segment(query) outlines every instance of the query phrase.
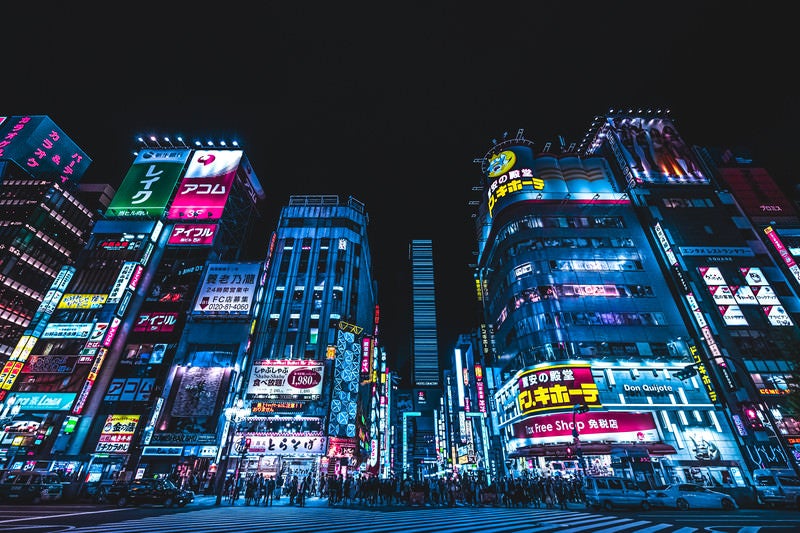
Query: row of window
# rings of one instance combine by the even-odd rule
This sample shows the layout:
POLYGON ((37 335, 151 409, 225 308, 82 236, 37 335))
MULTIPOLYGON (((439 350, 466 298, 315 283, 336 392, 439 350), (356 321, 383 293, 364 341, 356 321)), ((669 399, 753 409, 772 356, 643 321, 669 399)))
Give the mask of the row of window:
POLYGON ((546 329, 558 329, 573 326, 660 326, 668 325, 664 313, 658 312, 615 312, 611 311, 601 312, 586 311, 588 312, 571 312, 539 313, 519 319, 513 323, 517 337, 534 334, 546 329))
POLYGON ((558 299, 564 297, 586 297, 625 298, 654 297, 653 287, 643 285, 587 284, 557 284, 555 285, 544 285, 528 287, 516 293, 509 301, 509 306, 513 309, 518 309, 523 305, 550 299, 558 299))

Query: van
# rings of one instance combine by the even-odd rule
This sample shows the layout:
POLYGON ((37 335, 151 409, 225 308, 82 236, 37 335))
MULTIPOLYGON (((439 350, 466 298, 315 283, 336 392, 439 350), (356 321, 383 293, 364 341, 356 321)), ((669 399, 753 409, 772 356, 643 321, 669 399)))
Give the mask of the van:
POLYGON ((771 507, 778 506, 788 506, 800 509, 800 479, 794 471, 790 469, 755 469, 753 475, 757 495, 760 503, 771 507))
POLYGON ((63 484, 60 478, 56 473, 44 471, 8 470, 0 481, 0 502, 23 502, 36 504, 59 500, 63 497, 63 484))
POLYGON ((595 510, 602 509, 609 511, 619 508, 634 508, 648 511, 651 507, 646 491, 640 488, 633 480, 621 477, 609 476, 586 476, 584 480, 584 492, 587 506, 595 510))

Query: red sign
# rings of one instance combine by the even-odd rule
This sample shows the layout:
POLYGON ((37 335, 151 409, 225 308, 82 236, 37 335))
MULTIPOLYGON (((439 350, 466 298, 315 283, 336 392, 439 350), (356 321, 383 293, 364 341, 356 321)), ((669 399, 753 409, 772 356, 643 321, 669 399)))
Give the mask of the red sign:
POLYGON ((172 232, 168 240, 168 245, 182 245, 186 244, 193 245, 212 245, 217 228, 217 224, 175 224, 172 232))
POLYGON ((793 206, 791 200, 787 197, 765 169, 747 166, 746 168, 733 167, 717 169, 721 178, 738 202, 747 216, 755 218, 768 218, 772 219, 798 216, 797 210, 793 206))
POLYGON ((563 442, 565 438, 572 439, 573 421, 574 420, 582 442, 602 441, 623 442, 656 442, 660 440, 652 413, 610 412, 591 412, 579 414, 575 417, 571 412, 530 417, 513 425, 514 438, 525 439, 526 444, 539 444, 563 442))
POLYGON ((153 312, 151 313, 145 312, 140 314, 136 322, 133 327, 133 332, 172 332, 178 321, 178 312, 153 312))

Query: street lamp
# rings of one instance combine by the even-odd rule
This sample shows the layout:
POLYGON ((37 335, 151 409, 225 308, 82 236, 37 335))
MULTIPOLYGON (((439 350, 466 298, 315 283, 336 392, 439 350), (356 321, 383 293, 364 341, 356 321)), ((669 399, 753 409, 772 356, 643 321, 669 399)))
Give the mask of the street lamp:
POLYGON ((576 452, 584 477, 586 476, 585 462, 583 456, 583 452, 581 448, 580 437, 580 433, 576 424, 576 414, 583 414, 589 411, 589 407, 584 403, 580 403, 573 406, 572 419, 572 433, 574 444, 576 447, 576 452))
MULTIPOLYGON (((766 417, 776 441, 787 461, 787 465, 800 477, 800 466, 795 458, 793 453, 779 433, 777 422, 772 413, 770 406, 764 403, 760 410, 766 417)), ((690 378, 698 373, 698 367, 704 363, 697 362, 686 366, 672 375, 682 381, 690 378)), ((743 361, 726 356, 715 356, 714 359, 722 359, 725 363, 729 362, 735 367, 748 376, 748 381, 752 388, 752 380, 749 378, 750 372, 744 365, 743 361)), ((754 409, 749 409, 753 411, 753 416, 758 416, 754 409)), ((729 412, 732 408, 727 401, 729 412)), ((755 399, 753 403, 762 403, 755 399)), ((752 394, 749 389, 747 394, 752 394)))
MULTIPOLYGON (((225 414, 226 420, 229 424, 226 443, 223 449, 219 467, 217 472, 216 489, 216 500, 215 505, 220 505, 222 500, 222 495, 230 459, 230 454, 234 446, 235 433, 242 429, 242 424, 251 413, 249 408, 244 407, 244 402, 241 398, 236 400, 236 405, 225 409, 225 414)), ((247 451, 246 445, 242 446, 243 442, 237 447, 243 459, 245 458, 247 451)), ((239 480, 234 479, 234 484, 239 480)))

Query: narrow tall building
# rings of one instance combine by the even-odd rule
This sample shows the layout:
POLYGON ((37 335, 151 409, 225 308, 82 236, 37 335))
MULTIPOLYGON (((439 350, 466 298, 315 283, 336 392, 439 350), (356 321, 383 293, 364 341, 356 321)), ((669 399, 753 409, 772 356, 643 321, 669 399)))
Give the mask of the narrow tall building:
POLYGON ((411 262, 412 276, 412 357, 413 361, 412 376, 413 383, 417 387, 439 387, 440 382, 439 356, 438 351, 434 269, 433 256, 433 246, 431 240, 412 240, 409 249, 409 258, 411 262))
MULTIPOLYGON (((33 319, 38 308, 62 266, 74 264, 77 254, 84 247, 97 215, 81 201, 78 184, 91 163, 90 159, 47 115, 0 117, 0 233, 0 362, 6 362, 33 319)), ((6 368, 0 381, 7 378, 11 368, 6 368)))
POLYGON ((334 195, 293 195, 282 209, 277 228, 270 241, 267 260, 269 265, 255 333, 251 362, 245 370, 244 401, 250 404, 253 415, 243 436, 251 443, 246 454, 249 470, 278 477, 343 475, 358 468, 369 453, 370 440, 363 422, 366 416, 367 383, 372 375, 375 337, 376 299, 372 276, 371 252, 367 235, 368 215, 364 205, 352 197, 344 198, 334 195))

